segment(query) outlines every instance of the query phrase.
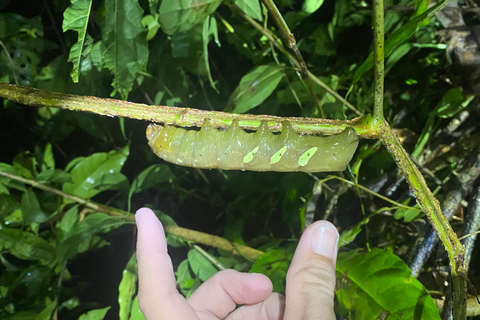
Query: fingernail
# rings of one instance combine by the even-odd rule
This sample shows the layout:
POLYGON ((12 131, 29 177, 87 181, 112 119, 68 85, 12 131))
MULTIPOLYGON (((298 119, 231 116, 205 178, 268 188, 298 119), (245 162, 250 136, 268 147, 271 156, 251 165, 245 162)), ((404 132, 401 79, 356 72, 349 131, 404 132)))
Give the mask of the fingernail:
POLYGON ((313 251, 319 254, 329 258, 333 260, 336 255, 338 239, 338 232, 331 227, 322 225, 313 230, 312 239, 312 247, 313 251))

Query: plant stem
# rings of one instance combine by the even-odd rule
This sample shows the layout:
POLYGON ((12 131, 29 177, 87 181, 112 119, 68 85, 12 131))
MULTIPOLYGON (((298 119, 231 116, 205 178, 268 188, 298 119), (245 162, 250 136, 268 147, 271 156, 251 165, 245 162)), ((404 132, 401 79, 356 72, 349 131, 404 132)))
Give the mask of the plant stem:
POLYGON ((312 83, 309 78, 308 71, 306 64, 302 55, 297 45, 295 37, 291 32, 289 28, 278 9, 273 0, 262 0, 262 1, 274 19, 281 31, 285 39, 287 47, 291 49, 296 57, 297 62, 298 61, 302 78, 306 80, 307 88, 308 86, 309 91, 313 98, 321 117, 325 119, 325 114, 321 105, 320 101, 315 93, 312 83))
MULTIPOLYGON (((301 65, 299 61, 286 49, 279 42, 273 33, 269 30, 265 28, 243 12, 239 7, 234 4, 230 5, 230 7, 233 10, 248 22, 256 29, 261 33, 281 52, 299 69, 301 69, 301 65)), ((359 111, 351 104, 344 98, 326 84, 319 79, 314 74, 307 70, 308 76, 311 80, 321 87, 341 102, 349 109, 359 116, 363 116, 363 114, 359 111)))
POLYGON ((373 125, 376 128, 381 127, 384 121, 383 108, 384 86, 384 7, 383 0, 374 0, 373 5, 373 15, 374 37, 375 46, 374 53, 374 102, 373 125))
POLYGON ((304 134, 316 134, 321 133, 329 135, 341 133, 347 127, 353 127, 362 138, 372 138, 368 123, 362 117, 346 121, 312 118, 282 117, 267 115, 235 114, 189 108, 182 108, 163 106, 153 106, 112 99, 106 99, 89 96, 80 96, 55 92, 50 92, 28 87, 17 86, 0 82, 0 97, 6 98, 19 103, 32 106, 53 107, 77 111, 84 111, 112 117, 116 116, 172 124, 179 126, 200 126, 207 117, 215 128, 227 128, 234 119, 238 119, 240 127, 250 130, 256 130, 262 120, 267 121, 272 132, 281 132, 283 121, 289 121, 296 132, 304 134))
POLYGON ((465 319, 465 287, 466 273, 464 257, 465 257, 464 248, 442 212, 438 201, 434 196, 428 187, 423 177, 389 126, 385 121, 380 128, 378 137, 394 159, 397 165, 402 171, 419 205, 425 212, 430 223, 435 230, 444 245, 449 257, 453 281, 454 295, 454 319, 465 319))
MULTIPOLYGON (((221 237, 193 230, 180 227, 173 225, 169 225, 162 221, 162 223, 166 232, 172 235, 177 236, 187 241, 191 241, 199 243, 224 250, 235 254, 239 254, 251 260, 255 260, 265 252, 261 251, 244 245, 233 243, 221 237)), ((33 180, 25 178, 6 172, 0 171, 0 175, 29 185, 42 190, 53 193, 65 198, 81 204, 88 208, 97 212, 101 212, 111 216, 116 216, 124 219, 131 223, 135 221, 134 215, 122 210, 93 202, 67 193, 52 187, 43 184, 33 180)))

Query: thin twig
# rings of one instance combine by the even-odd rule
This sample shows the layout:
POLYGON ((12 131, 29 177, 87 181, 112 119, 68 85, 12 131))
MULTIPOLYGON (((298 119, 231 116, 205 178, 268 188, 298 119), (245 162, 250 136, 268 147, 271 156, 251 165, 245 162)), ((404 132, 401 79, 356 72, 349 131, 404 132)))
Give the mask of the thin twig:
POLYGON ((6 47, 3 42, 3 41, 0 40, 0 45, 3 49, 11 66, 12 72, 14 79, 16 85, 19 85, 17 76, 16 75, 14 68, 13 60, 12 60, 7 48, 6 47))
MULTIPOLYGON (((217 248, 230 252, 234 254, 239 254, 251 260, 255 260, 265 252, 246 246, 240 244, 232 243, 226 239, 216 236, 201 232, 180 227, 173 225, 169 225, 162 221, 165 231, 170 234, 177 236, 187 241, 191 241, 217 248)), ((52 187, 43 184, 33 180, 24 178, 7 172, 0 171, 0 175, 32 186, 39 189, 53 193, 65 198, 81 204, 97 212, 101 212, 112 216, 116 216, 122 218, 131 223, 135 221, 134 215, 122 210, 100 204, 87 200, 78 197, 64 192, 52 187)))
MULTIPOLYGON (((256 29, 261 33, 281 52, 300 70, 300 62, 289 52, 279 42, 271 31, 265 28, 243 12, 239 7, 234 4, 230 5, 230 7, 233 10, 248 22, 256 29)), ((311 72, 307 71, 310 79, 329 93, 342 103, 349 109, 359 116, 363 116, 363 114, 359 111, 343 97, 323 82, 311 72)))

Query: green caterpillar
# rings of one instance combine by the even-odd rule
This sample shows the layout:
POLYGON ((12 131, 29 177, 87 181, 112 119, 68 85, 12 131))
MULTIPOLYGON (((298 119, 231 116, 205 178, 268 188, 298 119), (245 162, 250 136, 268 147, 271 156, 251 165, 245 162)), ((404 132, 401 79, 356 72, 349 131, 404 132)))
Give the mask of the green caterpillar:
POLYGON ((282 122, 282 132, 276 136, 269 129, 266 121, 262 121, 256 133, 248 133, 241 129, 237 120, 233 120, 229 130, 221 131, 213 128, 209 120, 205 119, 200 131, 188 130, 179 127, 150 124, 147 129, 146 134, 150 146, 156 155, 168 162, 183 166, 206 169, 218 168, 228 170, 273 171, 286 172, 295 171, 310 172, 343 171, 351 159, 358 145, 358 136, 353 128, 346 128, 341 134, 324 137, 304 135, 298 135, 287 121, 282 122))

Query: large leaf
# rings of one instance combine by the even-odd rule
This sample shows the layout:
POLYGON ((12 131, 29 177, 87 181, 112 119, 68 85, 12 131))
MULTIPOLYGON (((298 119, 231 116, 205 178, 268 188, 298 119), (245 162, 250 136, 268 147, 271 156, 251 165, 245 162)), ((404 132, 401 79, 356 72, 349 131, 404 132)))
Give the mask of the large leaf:
POLYGON ((66 192, 80 197, 86 199, 90 198, 97 194, 107 186, 112 186, 112 176, 117 177, 127 158, 129 153, 129 148, 127 145, 125 148, 119 151, 111 151, 107 153, 97 153, 85 158, 78 158, 72 161, 67 167, 68 168, 73 167, 70 172, 72 177, 73 183, 65 183, 62 189, 66 192))
POLYGON ((215 11, 222 1, 223 0, 165 0, 161 2, 160 13, 160 23, 163 31, 170 35, 179 32, 187 31, 197 24, 203 23, 206 18, 215 11))
MULTIPOLYGON (((385 58, 389 56, 396 47, 398 45, 412 36, 416 32, 417 28, 421 27, 426 22, 437 12, 443 9, 451 0, 444 0, 440 1, 429 9, 417 15, 399 29, 394 32, 386 39, 384 49, 385 47, 385 58)), ((373 67, 374 57, 373 51, 369 56, 356 71, 353 80, 352 85, 359 81, 362 75, 366 72, 373 67)), ((421 6, 417 6, 418 10, 421 6)))
POLYGON ((348 319, 426 319, 430 320, 440 319, 438 311, 430 295, 420 282, 412 276, 410 270, 400 258, 388 251, 374 248, 371 252, 365 254, 358 251, 339 253, 337 261, 337 273, 345 287, 337 290, 337 296, 340 303, 349 313, 348 319))
POLYGON ((112 96, 119 92, 123 100, 126 99, 133 86, 133 83, 139 73, 145 71, 148 58, 148 50, 146 37, 146 33, 141 22, 143 11, 139 5, 137 0, 105 0, 105 24, 103 30, 103 39, 102 41, 104 66, 113 72, 114 78, 112 84, 114 90, 112 96))
POLYGON ((119 294, 118 298, 119 308, 119 320, 128 320, 134 302, 133 297, 136 291, 136 285, 138 276, 137 273, 137 263, 136 254, 134 253, 129 260, 127 264, 125 269, 123 270, 122 279, 119 286, 119 294))
POLYGON ((168 181, 174 177, 169 167, 163 164, 154 164, 143 171, 136 177, 132 183, 129 191, 128 202, 128 211, 130 211, 131 198, 133 194, 141 192, 160 184, 168 181))
POLYGON ((210 261, 195 249, 191 249, 188 253, 188 261, 191 269, 194 274, 197 275, 200 280, 205 281, 215 274, 218 270, 214 267, 210 261))
POLYGON ((48 262, 52 261, 54 258, 54 248, 45 240, 31 233, 16 229, 3 228, 0 231, 0 251, 7 251, 18 258, 26 260, 42 260, 48 262))
POLYGON ((40 204, 33 190, 29 189, 23 193, 21 203, 22 216, 26 225, 30 225, 32 223, 37 223, 39 224, 47 220, 47 217, 40 207, 40 204))
POLYGON ((309 14, 313 13, 319 9, 322 5, 324 1, 325 0, 305 0, 302 6, 302 11, 303 11, 309 14))
POLYGON ((259 0, 235 0, 235 4, 239 7, 249 16, 260 21, 262 21, 262 13, 260 4, 259 0))
POLYGON ((71 30, 78 32, 78 41, 71 47, 68 61, 73 63, 73 68, 71 75, 73 81, 78 83, 80 67, 82 60, 89 52, 92 49, 93 39, 87 35, 87 27, 91 10, 92 0, 71 0, 71 5, 64 11, 64 18, 62 27, 64 32, 71 30))
POLYGON ((255 68, 242 78, 239 84, 231 96, 226 110, 232 110, 236 113, 244 113, 252 109, 262 103, 276 88, 283 76, 285 67, 276 65, 263 65, 255 68))
POLYGON ((61 262, 68 259, 76 254, 89 249, 89 245, 92 238, 95 234, 107 232, 121 226, 126 222, 118 217, 111 217, 103 213, 93 213, 90 214, 82 220, 75 223, 65 235, 64 239, 59 239, 59 243, 57 245, 57 261, 61 262))

